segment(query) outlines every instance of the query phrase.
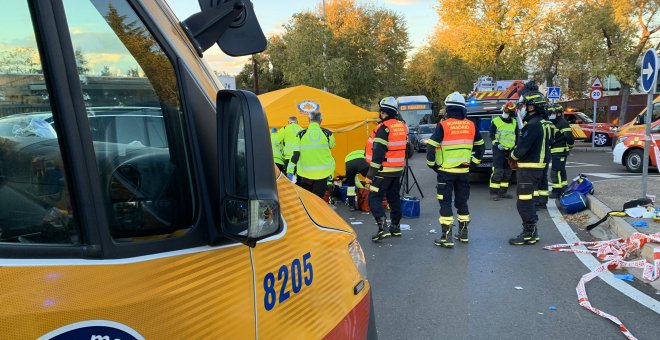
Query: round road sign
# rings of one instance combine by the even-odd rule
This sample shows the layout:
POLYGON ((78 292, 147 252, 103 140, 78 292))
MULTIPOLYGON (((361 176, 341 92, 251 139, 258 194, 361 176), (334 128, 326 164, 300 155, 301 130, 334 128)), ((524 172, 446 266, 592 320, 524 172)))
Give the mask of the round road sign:
POLYGON ((602 90, 600 89, 591 89, 590 96, 591 99, 595 101, 599 100, 602 98, 603 94, 602 90))

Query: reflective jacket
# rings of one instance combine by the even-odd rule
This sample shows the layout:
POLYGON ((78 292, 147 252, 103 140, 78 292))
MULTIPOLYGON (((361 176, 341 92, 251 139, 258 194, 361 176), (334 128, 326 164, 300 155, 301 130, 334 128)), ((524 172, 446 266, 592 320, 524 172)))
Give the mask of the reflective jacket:
POLYGON ((282 143, 283 147, 283 155, 286 160, 290 160, 293 154, 293 146, 296 142, 297 136, 302 129, 297 123, 291 123, 278 130, 277 134, 278 136, 278 140, 282 143))
POLYGON ((282 165, 284 165, 284 156, 282 150, 282 146, 279 141, 276 133, 271 133, 271 140, 274 163, 282 165))
POLYGON ((573 135, 572 130, 568 122, 562 117, 560 117, 553 122, 555 126, 554 133, 554 139, 551 145, 551 153, 554 154, 563 155, 567 154, 569 150, 573 148, 575 140, 573 135))
POLYGON ((365 159, 370 165, 370 169, 368 177, 378 172, 382 175, 388 177, 396 177, 402 174, 405 162, 408 129, 406 124, 394 118, 388 118, 382 122, 375 128, 367 142, 365 150, 365 159))
POLYGON ((550 162, 550 149, 551 135, 552 131, 550 126, 543 123, 541 115, 535 114, 526 116, 527 123, 521 130, 518 142, 511 154, 511 158, 518 162, 518 168, 528 168, 543 169, 550 162))
POLYGON ((326 129, 322 129, 318 123, 310 123, 309 127, 299 132, 293 146, 293 155, 288 165, 287 173, 291 173, 295 170, 297 175, 304 178, 313 180, 326 179, 333 175, 335 168, 335 161, 331 153, 330 149, 335 146, 335 138, 331 131, 326 129))
POLYGON ((496 146, 500 144, 507 149, 512 149, 515 145, 517 138, 517 122, 515 119, 509 118, 510 122, 506 122, 503 118, 498 116, 493 119, 492 122, 489 134, 493 142, 493 145, 496 146))
POLYGON ((435 157, 428 157, 433 152, 427 152, 427 166, 428 165, 441 171, 456 173, 468 173, 470 164, 472 163, 479 164, 483 149, 484 142, 480 134, 477 130, 473 122, 467 119, 448 118, 438 124, 434 133, 426 144, 433 146, 435 157), (476 145, 479 151, 477 156, 473 156, 473 149, 476 145))

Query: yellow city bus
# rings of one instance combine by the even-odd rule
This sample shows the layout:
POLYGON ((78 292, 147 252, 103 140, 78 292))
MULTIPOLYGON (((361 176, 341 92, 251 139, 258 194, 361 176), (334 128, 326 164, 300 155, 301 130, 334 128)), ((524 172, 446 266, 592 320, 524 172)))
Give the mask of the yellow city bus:
POLYGON ((247 55, 264 50, 266 41, 249 1, 200 1, 201 12, 180 23, 163 0, 27 0, 6 2, 0 15, 0 266, 0 339, 199 339, 296 338, 363 339, 376 337, 370 284, 366 276, 365 258, 355 233, 327 204, 292 183, 274 167, 266 118, 257 97, 251 93, 225 90, 201 56, 215 42, 229 55, 247 55))

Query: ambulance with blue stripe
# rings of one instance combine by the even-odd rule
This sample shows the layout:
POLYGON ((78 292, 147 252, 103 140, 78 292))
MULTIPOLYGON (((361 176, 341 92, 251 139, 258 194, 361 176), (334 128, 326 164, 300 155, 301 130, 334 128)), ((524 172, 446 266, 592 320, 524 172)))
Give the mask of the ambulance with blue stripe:
POLYGON ((225 90, 202 56, 216 42, 228 56, 252 55, 265 49, 266 41, 249 0, 199 1, 201 11, 180 23, 164 0, 27 0, 5 2, 0 17, 0 56, 5 57, 0 72, 0 320, 2 339, 306 339, 355 339, 376 338, 371 291, 362 250, 354 232, 325 202, 290 182, 274 165, 266 117, 257 96, 248 92, 225 90))

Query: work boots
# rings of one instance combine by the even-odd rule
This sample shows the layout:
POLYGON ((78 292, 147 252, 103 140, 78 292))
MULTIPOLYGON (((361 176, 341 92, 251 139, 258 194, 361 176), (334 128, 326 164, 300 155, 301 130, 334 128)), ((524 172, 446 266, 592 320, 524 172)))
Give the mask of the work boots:
POLYGON ((389 231, 391 236, 398 237, 399 237, 402 235, 399 223, 397 223, 389 226, 389 231))
POLYGON ((434 240, 435 245, 446 248, 453 248, 454 245, 452 237, 452 225, 441 225, 442 231, 441 237, 439 238, 434 240))
POLYGON ((376 242, 386 238, 390 237, 391 235, 388 229, 387 223, 385 217, 381 217, 379 221, 377 222, 378 228, 378 232, 372 236, 372 241, 376 242))
POLYGON ((506 189, 500 189, 499 194, 499 198, 506 199, 511 199, 515 198, 512 196, 514 195, 508 194, 506 189))
POLYGON ((468 243, 469 239, 468 238, 468 229, 469 221, 467 222, 459 222, 458 232, 455 236, 460 242, 464 243, 468 243))
POLYGON ((532 245, 538 242, 537 238, 538 236, 537 228, 535 223, 527 223, 523 225, 523 230, 521 234, 514 238, 509 239, 509 243, 512 245, 532 245))

